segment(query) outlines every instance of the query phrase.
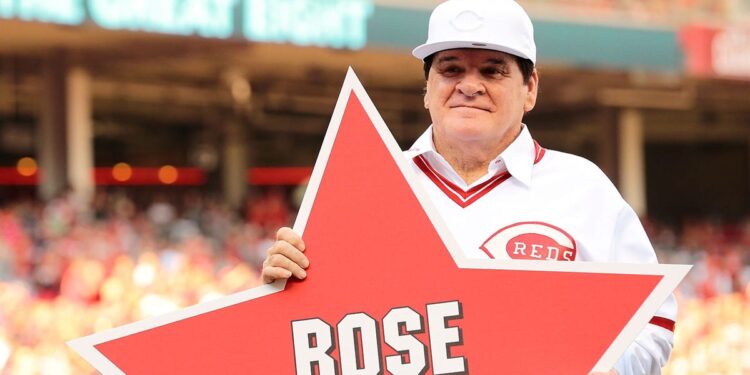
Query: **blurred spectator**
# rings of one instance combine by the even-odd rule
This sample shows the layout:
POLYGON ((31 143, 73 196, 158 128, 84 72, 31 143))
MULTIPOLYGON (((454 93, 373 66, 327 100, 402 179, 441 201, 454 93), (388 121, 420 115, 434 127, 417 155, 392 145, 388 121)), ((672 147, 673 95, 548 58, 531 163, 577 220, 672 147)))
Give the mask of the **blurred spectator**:
POLYGON ((43 235, 47 238, 55 238, 66 234, 74 224, 77 217, 72 195, 67 192, 61 194, 44 207, 41 219, 43 235))
POLYGON ((23 227, 21 217, 8 210, 0 209, 0 280, 6 280, 14 276, 24 277, 29 275, 31 268, 31 241, 23 227))
POLYGON ((743 293, 750 279, 750 226, 744 223, 724 223, 719 220, 692 220, 685 220, 679 232, 671 227, 644 219, 646 229, 653 243, 660 261, 667 263, 691 264, 695 266, 680 286, 680 291, 684 296, 708 299, 732 293, 743 293))
POLYGON ((272 189, 268 191, 259 199, 252 200, 248 202, 248 215, 249 221, 258 225, 267 231, 271 231, 284 225, 289 222, 290 216, 287 200, 281 190, 276 189, 272 189))

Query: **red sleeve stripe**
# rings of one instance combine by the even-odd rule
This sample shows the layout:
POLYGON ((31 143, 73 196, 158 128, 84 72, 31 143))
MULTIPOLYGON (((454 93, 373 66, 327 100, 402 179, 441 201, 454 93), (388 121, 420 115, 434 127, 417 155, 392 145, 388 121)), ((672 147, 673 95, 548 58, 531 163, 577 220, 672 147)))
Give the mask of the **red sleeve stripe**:
POLYGON ((672 320, 666 318, 655 316, 648 322, 651 324, 661 327, 670 331, 674 332, 675 326, 675 322, 672 320))

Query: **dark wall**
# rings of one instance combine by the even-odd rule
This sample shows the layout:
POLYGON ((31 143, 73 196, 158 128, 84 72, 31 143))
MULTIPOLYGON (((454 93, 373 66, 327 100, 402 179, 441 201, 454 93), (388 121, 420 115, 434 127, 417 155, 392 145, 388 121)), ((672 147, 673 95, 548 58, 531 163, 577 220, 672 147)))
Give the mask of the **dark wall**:
POLYGON ((749 212, 748 187, 748 148, 747 143, 646 143, 646 161, 647 195, 649 215, 657 218, 672 219, 700 216, 719 216, 729 218, 737 218, 749 212))

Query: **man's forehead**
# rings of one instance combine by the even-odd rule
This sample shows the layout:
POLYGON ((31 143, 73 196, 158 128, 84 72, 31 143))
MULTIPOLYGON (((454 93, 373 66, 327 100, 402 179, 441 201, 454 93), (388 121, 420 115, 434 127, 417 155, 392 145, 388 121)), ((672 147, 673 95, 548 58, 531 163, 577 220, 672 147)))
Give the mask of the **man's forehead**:
POLYGON ((476 60, 482 62, 488 62, 506 64, 513 60, 513 56, 503 52, 492 50, 482 49, 463 48, 459 49, 454 49, 437 52, 435 58, 435 62, 457 61, 464 60, 476 60))

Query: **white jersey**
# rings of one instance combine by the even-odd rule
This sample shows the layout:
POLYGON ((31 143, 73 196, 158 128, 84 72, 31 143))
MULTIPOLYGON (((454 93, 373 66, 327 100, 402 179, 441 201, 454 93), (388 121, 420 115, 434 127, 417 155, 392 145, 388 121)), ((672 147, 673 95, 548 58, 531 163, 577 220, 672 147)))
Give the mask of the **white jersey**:
MULTIPOLYGON (((466 185, 444 158, 435 151, 431 126, 405 154, 410 159, 423 186, 464 253, 470 258, 523 259, 608 262, 657 263, 654 251, 637 216, 603 172, 590 161, 570 154, 544 149, 533 140, 525 125, 516 140, 492 162, 486 175, 470 185, 466 185)), ((671 352, 677 307, 672 295, 615 366, 620 375, 660 374, 671 352)))

